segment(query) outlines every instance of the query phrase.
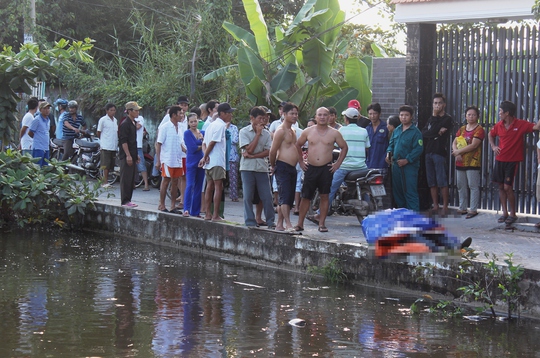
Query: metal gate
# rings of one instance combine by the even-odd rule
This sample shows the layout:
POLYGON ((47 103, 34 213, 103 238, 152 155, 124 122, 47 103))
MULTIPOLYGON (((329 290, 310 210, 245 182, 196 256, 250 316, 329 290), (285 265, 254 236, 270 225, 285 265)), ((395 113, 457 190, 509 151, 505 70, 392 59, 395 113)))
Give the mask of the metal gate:
MULTIPOLYGON (((447 98, 447 112, 452 115, 457 127, 465 123, 465 108, 470 105, 476 105, 482 111, 479 121, 486 131, 486 138, 483 143, 482 164, 481 208, 486 209, 499 210, 500 206, 498 191, 498 185, 491 184, 491 174, 494 162, 494 155, 489 145, 487 134, 498 120, 498 107, 501 101, 510 100, 517 105, 517 117, 531 121, 538 121, 538 103, 540 103, 539 72, 540 65, 539 58, 540 43, 538 25, 519 25, 512 27, 487 27, 463 29, 445 29, 438 31, 436 52, 435 79, 435 91, 444 93, 447 98)), ((526 135, 525 146, 525 159, 519 167, 514 186, 517 203, 516 210, 521 213, 537 214, 538 208, 535 192, 537 166, 536 151, 537 133, 526 135)), ((451 203, 458 206, 458 197, 456 185, 454 161, 450 160, 451 194, 451 203)), ((458 128, 454 128, 454 134, 458 128)))

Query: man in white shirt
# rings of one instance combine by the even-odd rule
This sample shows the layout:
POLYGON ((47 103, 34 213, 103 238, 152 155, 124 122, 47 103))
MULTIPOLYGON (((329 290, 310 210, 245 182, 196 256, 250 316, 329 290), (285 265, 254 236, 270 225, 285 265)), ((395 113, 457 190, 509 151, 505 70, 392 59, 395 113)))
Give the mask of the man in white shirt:
MULTIPOLYGON (((177 100, 177 104, 182 110, 181 117, 178 123, 179 127, 179 132, 181 130, 182 138, 184 133, 188 128, 186 117, 186 113, 188 113, 189 109, 189 101, 187 96, 180 95, 177 100)), ((186 187, 186 178, 185 174, 186 166, 186 154, 187 148, 182 143, 182 159, 184 171, 183 175, 179 177, 178 182, 178 188, 181 194, 182 195, 175 199, 183 204, 183 199, 186 187)), ((170 121, 170 115, 168 112, 162 120, 158 129, 158 137, 161 126, 170 121)), ((180 208, 182 208, 182 204, 180 208)), ((142 149, 142 143, 141 146, 142 149)))
POLYGON ((209 125, 205 133, 203 144, 204 155, 198 166, 204 168, 207 181, 207 185, 205 193, 206 209, 205 220, 220 221, 224 221, 219 215, 219 210, 223 188, 223 181, 226 176, 226 124, 231 122, 232 118, 232 114, 236 109, 231 107, 229 103, 225 102, 219 105, 217 109, 218 113, 218 117, 209 125), (213 213, 210 212, 212 201, 214 204, 213 213))
POLYGON ((109 102, 105 107, 106 115, 99 119, 97 130, 97 134, 100 139, 101 153, 101 169, 103 170, 102 187, 106 188, 110 186, 108 183, 108 174, 110 170, 114 170, 115 162, 118 146, 118 128, 117 119, 115 118, 116 106, 109 102))
POLYGON ((206 105, 206 109, 208 113, 208 117, 207 117, 203 126, 201 130, 205 131, 208 127, 215 119, 218 115, 218 113, 217 109, 220 103, 216 100, 209 100, 206 105))
POLYGON ((169 111, 170 121, 167 122, 160 126, 156 146, 156 159, 157 157, 156 167, 161 167, 162 181, 160 191, 160 200, 158 210, 166 212, 170 211, 166 209, 165 203, 166 191, 171 182, 171 201, 170 212, 182 214, 182 210, 175 208, 176 193, 178 186, 178 178, 185 174, 182 165, 182 154, 183 138, 184 132, 181 132, 179 124, 180 118, 184 115, 181 107, 176 105, 171 107, 169 111))
POLYGON ((35 114, 37 111, 39 102, 38 102, 37 98, 33 97, 28 100, 27 104, 28 108, 28 112, 24 116, 21 123, 20 140, 20 144, 23 155, 28 155, 32 156, 32 148, 33 138, 29 136, 28 131, 31 124, 34 119, 35 114))

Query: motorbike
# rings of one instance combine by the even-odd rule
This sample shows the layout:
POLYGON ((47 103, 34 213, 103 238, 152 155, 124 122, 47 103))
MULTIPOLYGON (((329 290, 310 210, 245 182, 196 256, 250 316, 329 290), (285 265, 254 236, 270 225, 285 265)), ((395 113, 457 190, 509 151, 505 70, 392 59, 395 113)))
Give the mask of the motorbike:
MULTIPOLYGON (((72 171, 82 172, 90 177, 98 180, 102 178, 101 161, 101 149, 99 140, 90 130, 81 133, 81 138, 75 138, 73 144, 74 152, 73 156, 69 158, 70 164, 67 165, 67 168, 72 171)), ((63 140, 54 139, 50 140, 51 152, 57 159, 61 160, 63 153, 63 140)), ((118 179, 119 165, 115 165, 115 170, 108 173, 108 183, 111 184, 115 183, 118 179)))
MULTIPOLYGON (((383 200, 387 195, 384 183, 384 171, 379 169, 359 169, 351 172, 347 174, 335 197, 331 199, 328 216, 336 213, 339 215, 355 215, 361 225, 364 218, 369 215, 384 208, 383 200)), ((318 209, 320 200, 318 191, 311 202, 311 209, 314 210, 318 209)), ((334 159, 337 159, 339 152, 334 151, 334 159)))

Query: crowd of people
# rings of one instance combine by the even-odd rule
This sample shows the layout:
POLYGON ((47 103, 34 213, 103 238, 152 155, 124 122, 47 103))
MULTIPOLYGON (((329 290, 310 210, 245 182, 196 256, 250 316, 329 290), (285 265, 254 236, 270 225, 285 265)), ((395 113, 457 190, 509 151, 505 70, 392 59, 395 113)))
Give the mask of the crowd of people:
MULTIPOLYGON (((263 106, 252 107, 249 113, 250 124, 240 129, 232 123, 235 110, 229 103, 212 100, 197 107, 190 107, 188 96, 180 96, 176 104, 170 107, 158 128, 154 160, 154 171, 162 176, 158 210, 216 221, 224 220, 224 181, 228 179, 230 200, 239 201, 237 178, 241 177, 245 225, 250 227, 267 226, 279 231, 301 232, 314 194, 318 191, 321 209, 314 219, 320 232, 327 232, 326 219, 330 203, 348 173, 355 170, 370 168, 382 170, 391 180, 394 207, 420 211, 418 180, 421 157, 425 155, 426 177, 432 200, 431 213, 444 216, 448 214, 449 196, 448 160, 454 156, 459 200, 458 213, 469 219, 478 215, 482 160, 482 143, 486 134, 479 122, 482 113, 473 105, 465 109, 465 124, 456 129, 454 141, 450 143, 454 129, 454 120, 446 111, 446 97, 438 92, 433 97, 432 114, 421 131, 413 122, 414 109, 407 105, 399 107, 399 116, 390 116, 386 122, 380 119, 381 106, 374 102, 367 107, 368 118, 360 115, 361 105, 357 100, 350 100, 339 124, 336 108, 319 107, 304 130, 298 126, 299 107, 290 101, 279 104, 279 118, 270 123, 271 110, 263 106), (291 223, 291 214, 298 214, 298 223, 291 223), (339 148, 339 156, 334 161, 333 150, 339 148), (170 193, 170 207, 165 202, 168 189, 170 193)), ((136 207, 132 200, 136 174, 140 172, 144 181, 144 191, 149 190, 148 175, 143 158, 143 143, 144 119, 140 114, 141 107, 134 101, 125 104, 125 118, 118 125, 115 104, 106 104, 104 116, 98 121, 97 134, 100 138, 103 186, 107 187, 108 174, 114 167, 117 155, 120 162, 121 206, 136 207)), ((489 143, 496 156, 491 180, 498 185, 502 208, 500 223, 512 224, 517 220, 513 181, 519 164, 524 158, 523 140, 525 134, 540 129, 540 125, 516 118, 516 105, 504 100, 499 107, 499 121, 488 134, 489 143)), ((78 112, 78 102, 59 99, 55 103, 59 118, 56 130, 54 119, 50 118, 52 104, 32 98, 27 102, 28 110, 21 122, 20 146, 23 153, 39 158, 38 165, 46 165, 49 158, 49 137, 51 133, 64 140, 64 160, 71 156, 73 141, 86 127, 86 122, 78 112)))

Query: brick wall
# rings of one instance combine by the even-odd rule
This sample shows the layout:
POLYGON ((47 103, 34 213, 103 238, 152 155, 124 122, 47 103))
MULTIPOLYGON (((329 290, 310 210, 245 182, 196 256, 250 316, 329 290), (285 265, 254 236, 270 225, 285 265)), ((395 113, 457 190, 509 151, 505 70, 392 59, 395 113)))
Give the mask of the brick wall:
MULTIPOLYGON (((406 58, 374 58, 373 67, 373 81, 372 90, 373 94, 372 98, 373 102, 378 102, 382 108, 381 119, 386 120, 391 114, 397 114, 399 106, 403 105, 405 100, 405 78, 406 58)), ((369 105, 362 103, 362 107, 369 105)))

